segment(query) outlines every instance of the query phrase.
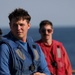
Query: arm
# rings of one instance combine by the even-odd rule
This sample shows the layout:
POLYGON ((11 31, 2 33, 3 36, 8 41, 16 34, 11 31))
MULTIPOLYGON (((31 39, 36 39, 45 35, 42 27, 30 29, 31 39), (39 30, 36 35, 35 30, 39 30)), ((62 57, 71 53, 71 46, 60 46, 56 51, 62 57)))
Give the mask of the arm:
POLYGON ((10 75, 9 66, 9 50, 7 45, 6 44, 2 44, 1 46, 0 44, 0 75, 10 75))
MULTIPOLYGON (((50 70, 49 72, 48 66, 46 62, 45 57, 40 47, 40 66, 42 70, 42 72, 46 74, 46 75, 50 75, 50 70)), ((43 75, 42 73, 41 75, 43 75)))
POLYGON ((67 74, 65 75, 72 75, 72 69, 71 65, 70 60, 66 51, 66 50, 62 44, 62 48, 64 52, 64 56, 65 66, 66 72, 67 74))

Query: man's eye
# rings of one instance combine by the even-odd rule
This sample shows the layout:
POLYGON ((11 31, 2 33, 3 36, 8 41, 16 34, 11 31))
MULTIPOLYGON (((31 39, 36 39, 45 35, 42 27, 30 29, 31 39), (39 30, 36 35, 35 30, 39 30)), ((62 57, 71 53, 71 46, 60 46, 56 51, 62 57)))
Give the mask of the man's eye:
POLYGON ((24 24, 20 24, 20 26, 24 26, 24 24))

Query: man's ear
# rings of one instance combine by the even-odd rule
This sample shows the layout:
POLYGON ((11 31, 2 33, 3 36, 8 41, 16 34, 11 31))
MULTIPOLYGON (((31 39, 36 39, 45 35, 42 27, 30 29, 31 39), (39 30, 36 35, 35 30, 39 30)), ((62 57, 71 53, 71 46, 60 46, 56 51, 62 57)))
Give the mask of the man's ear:
POLYGON ((28 25, 28 29, 30 29, 30 22, 28 25))
POLYGON ((54 33, 54 29, 52 29, 52 35, 54 33))

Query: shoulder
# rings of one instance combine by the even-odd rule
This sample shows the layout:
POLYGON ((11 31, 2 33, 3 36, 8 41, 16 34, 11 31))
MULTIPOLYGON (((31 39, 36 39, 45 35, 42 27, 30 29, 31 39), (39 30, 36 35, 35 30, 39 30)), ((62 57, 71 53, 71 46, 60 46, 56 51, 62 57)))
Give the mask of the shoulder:
MULTIPOLYGON (((8 40, 6 38, 2 37, 2 40, 0 42, 0 54, 1 52, 3 56, 4 54, 7 55, 8 55, 9 51, 9 47, 8 40)), ((1 56, 0 55, 0 57, 1 57, 1 56)))
POLYGON ((16 46, 16 45, 14 45, 14 43, 13 40, 6 35, 2 37, 2 39, 1 38, 0 45, 2 47, 3 50, 5 48, 6 49, 8 48, 9 49, 13 48, 14 46, 16 46), (5 47, 3 48, 3 46, 5 47), (6 47, 8 47, 6 48, 6 47))
POLYGON ((2 39, 0 41, 0 45, 3 44, 8 43, 8 39, 4 37, 2 37, 2 39))
POLYGON ((8 46, 9 42, 9 40, 7 38, 3 37, 2 38, 0 42, 0 46, 4 46, 4 48, 8 46))
POLYGON ((55 44, 61 46, 63 45, 62 42, 55 40, 53 40, 53 44, 55 44))
POLYGON ((28 37, 27 39, 27 43, 28 43, 30 47, 37 48, 39 48, 39 45, 31 38, 33 37, 28 37))

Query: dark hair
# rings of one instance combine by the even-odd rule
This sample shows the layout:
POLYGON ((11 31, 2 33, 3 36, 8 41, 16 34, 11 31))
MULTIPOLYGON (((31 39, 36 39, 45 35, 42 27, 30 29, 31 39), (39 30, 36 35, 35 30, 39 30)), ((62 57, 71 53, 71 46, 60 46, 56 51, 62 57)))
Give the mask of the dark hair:
POLYGON ((0 28, 0 35, 2 35, 2 30, 0 28))
POLYGON ((27 11, 21 8, 17 8, 19 9, 15 9, 12 13, 10 13, 8 17, 10 21, 15 18, 17 20, 22 19, 20 18, 25 19, 26 19, 28 23, 31 19, 31 17, 27 11))
POLYGON ((44 21, 41 21, 39 25, 40 29, 47 24, 49 24, 53 29, 53 25, 51 21, 47 20, 42 20, 44 21))

